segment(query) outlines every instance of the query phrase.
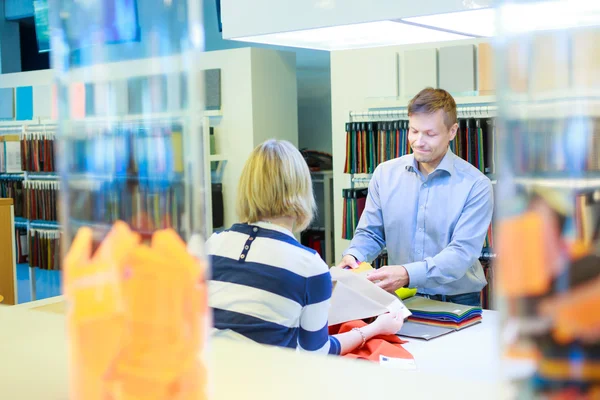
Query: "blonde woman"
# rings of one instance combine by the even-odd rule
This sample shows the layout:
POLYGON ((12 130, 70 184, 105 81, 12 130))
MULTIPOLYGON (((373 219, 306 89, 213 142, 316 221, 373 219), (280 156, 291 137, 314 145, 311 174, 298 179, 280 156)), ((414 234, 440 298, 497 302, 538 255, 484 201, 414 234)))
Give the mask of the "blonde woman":
POLYGON ((244 167, 238 188, 237 211, 242 223, 233 225, 229 230, 213 235, 207 243, 212 265, 209 301, 214 313, 214 322, 217 334, 252 340, 259 343, 329 354, 345 354, 364 344, 366 340, 381 334, 394 334, 401 328, 403 321, 401 316, 385 314, 366 327, 335 336, 329 336, 327 319, 332 289, 332 282, 328 267, 314 250, 301 245, 292 234, 305 229, 313 217, 315 206, 309 169, 299 151, 287 141, 268 140, 254 149, 244 167))

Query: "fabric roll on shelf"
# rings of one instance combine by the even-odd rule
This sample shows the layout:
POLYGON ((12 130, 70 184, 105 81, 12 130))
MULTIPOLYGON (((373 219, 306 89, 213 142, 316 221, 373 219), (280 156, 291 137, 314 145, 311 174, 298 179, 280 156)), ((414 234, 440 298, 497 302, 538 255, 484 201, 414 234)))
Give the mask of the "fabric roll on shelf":
POLYGON ((467 161, 480 170, 484 174, 496 174, 496 131, 495 133, 496 126, 494 118, 458 118, 459 129, 455 138, 450 144, 451 150, 457 155, 467 161))
POLYGON ((62 234, 60 230, 44 229, 30 228, 29 233, 29 241, 28 245, 29 253, 29 266, 32 268, 38 268, 46 270, 60 270, 60 243, 62 234))
POLYGON ((24 263, 28 262, 28 243, 29 245, 28 236, 28 231, 27 226, 19 226, 15 221, 15 235, 16 257, 16 263, 24 263))
POLYGON ((60 182, 56 181, 47 181, 25 180, 23 186, 25 193, 25 217, 29 220, 54 221, 58 221, 58 195, 60 188, 60 182))
POLYGON ((485 276, 488 283, 481 292, 482 308, 485 309, 493 309, 494 307, 493 299, 494 299, 494 273, 493 265, 491 259, 486 261, 482 261, 482 264, 485 276))
POLYGON ((21 170, 31 172, 56 172, 54 151, 55 149, 55 136, 54 132, 46 131, 40 132, 25 132, 21 134, 20 144, 21 152, 21 170))
POLYGON ((343 189, 343 196, 344 200, 343 209, 343 222, 342 237, 345 239, 351 240, 353 237, 361 215, 365 207, 368 190, 367 188, 362 188, 358 189, 343 189))
POLYGON ((0 178, 0 198, 12 198, 13 200, 14 213, 15 217, 24 217, 25 215, 24 207, 25 203, 25 195, 23 185, 23 176, 5 176, 0 178))
POLYGON ((373 173, 375 169, 380 163, 402 156, 411 152, 410 146, 408 144, 408 121, 404 120, 398 121, 379 121, 346 123, 346 159, 344 172, 352 174, 363 173, 373 173))

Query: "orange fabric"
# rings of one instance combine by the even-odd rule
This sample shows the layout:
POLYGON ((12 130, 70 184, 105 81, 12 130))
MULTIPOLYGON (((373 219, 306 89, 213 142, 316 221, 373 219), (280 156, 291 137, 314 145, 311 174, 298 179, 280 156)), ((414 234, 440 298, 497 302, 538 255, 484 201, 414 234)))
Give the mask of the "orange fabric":
MULTIPOLYGON (((407 342, 394 335, 381 335, 368 340, 360 350, 358 348, 344 356, 349 358, 362 359, 378 362, 380 361, 380 355, 386 356, 391 358, 414 359, 411 353, 410 353, 402 347, 402 344, 407 342)), ((363 320, 356 320, 329 327, 329 334, 332 335, 345 333, 350 331, 354 328, 361 328, 367 325, 363 320)))

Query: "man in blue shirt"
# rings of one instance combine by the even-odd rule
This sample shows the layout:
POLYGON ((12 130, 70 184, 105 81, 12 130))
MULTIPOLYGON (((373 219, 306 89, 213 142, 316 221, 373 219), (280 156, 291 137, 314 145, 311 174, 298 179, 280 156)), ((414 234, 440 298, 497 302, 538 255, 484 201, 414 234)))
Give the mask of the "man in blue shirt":
POLYGON ((480 291, 487 283, 479 258, 493 212, 493 198, 491 181, 474 166, 452 153, 448 144, 455 138, 458 129, 456 103, 449 93, 441 89, 425 88, 411 100, 408 107, 409 123, 408 140, 414 153, 380 164, 376 169, 370 182, 366 206, 358 224, 354 237, 339 266, 358 267, 357 262, 374 260, 383 249, 387 248, 389 264, 370 274, 369 279, 390 292, 402 287, 417 288, 419 294, 438 300, 470 305, 480 305, 480 291))

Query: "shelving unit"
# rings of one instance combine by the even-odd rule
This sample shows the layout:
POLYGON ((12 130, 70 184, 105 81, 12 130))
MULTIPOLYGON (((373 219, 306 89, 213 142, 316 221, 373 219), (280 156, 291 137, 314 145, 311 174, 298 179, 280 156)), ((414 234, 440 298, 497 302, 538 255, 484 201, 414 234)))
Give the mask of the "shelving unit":
MULTIPOLYGON (((41 118, 34 118, 33 120, 23 121, 4 121, 0 122, 0 135, 5 134, 21 134, 39 131, 50 132, 56 129, 55 123, 49 121, 45 121, 41 118)), ((29 235, 30 229, 40 229, 59 230, 61 227, 58 221, 45 221, 29 220, 23 217, 13 217, 13 229, 18 228, 27 229, 29 235)), ((60 177, 57 172, 40 172, 20 171, 22 172, 6 173, 0 174, 0 177, 10 178, 11 177, 20 177, 24 182, 33 181, 58 181, 60 177)), ((32 300, 37 300, 36 285, 36 274, 35 267, 28 268, 30 285, 31 296, 32 300)), ((13 231, 12 240, 12 249, 16 249, 16 239, 13 231)), ((13 251, 12 255, 16 260, 16 256, 13 251)))
POLYGON ((324 251, 325 255, 324 260, 331 267, 335 262, 335 255, 333 251, 334 231, 333 227, 334 222, 333 217, 333 171, 311 171, 313 186, 315 192, 322 193, 317 188, 322 187, 323 198, 322 205, 318 201, 318 206, 319 214, 313 224, 306 231, 320 231, 324 232, 324 240, 325 246, 324 251), (322 215, 320 213, 322 209, 322 215))

